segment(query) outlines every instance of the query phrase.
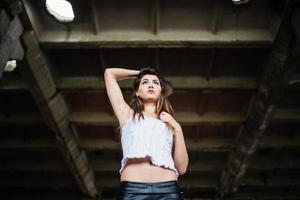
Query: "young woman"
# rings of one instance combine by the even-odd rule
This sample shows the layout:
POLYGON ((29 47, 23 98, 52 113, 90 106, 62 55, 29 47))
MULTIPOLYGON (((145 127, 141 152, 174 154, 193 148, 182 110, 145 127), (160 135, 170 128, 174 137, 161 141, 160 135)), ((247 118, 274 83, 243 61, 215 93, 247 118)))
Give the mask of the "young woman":
POLYGON ((185 173, 188 165, 188 155, 181 126, 173 117, 174 113, 171 105, 169 101, 169 96, 174 92, 171 83, 158 71, 152 68, 144 68, 139 71, 119 68, 106 68, 104 76, 107 94, 113 109, 114 113, 118 120, 120 125, 121 142, 123 153, 123 158, 121 162, 120 177, 120 185, 118 199, 125 200, 136 200, 143 199, 148 200, 183 199, 178 183, 178 176, 185 173), (134 91, 131 103, 127 104, 123 97, 122 93, 117 81, 129 78, 135 78, 134 83, 134 91))

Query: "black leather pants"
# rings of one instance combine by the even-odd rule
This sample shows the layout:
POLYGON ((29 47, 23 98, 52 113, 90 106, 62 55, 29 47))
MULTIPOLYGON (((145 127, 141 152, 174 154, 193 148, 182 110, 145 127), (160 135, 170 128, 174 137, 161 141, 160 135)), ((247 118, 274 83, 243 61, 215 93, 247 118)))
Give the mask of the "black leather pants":
POLYGON ((146 183, 127 181, 121 181, 118 195, 117 199, 120 200, 183 200, 182 191, 181 193, 180 188, 177 181, 175 179, 174 181, 170 181, 151 183, 146 183))

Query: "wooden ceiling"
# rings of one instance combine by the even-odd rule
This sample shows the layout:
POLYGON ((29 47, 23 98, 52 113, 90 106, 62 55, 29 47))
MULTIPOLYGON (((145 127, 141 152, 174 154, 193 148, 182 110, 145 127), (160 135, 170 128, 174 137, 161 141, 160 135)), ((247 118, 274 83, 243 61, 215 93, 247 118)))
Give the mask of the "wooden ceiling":
MULTIPOLYGON (((253 0, 241 5, 235 5, 229 0, 144 0, 115 0, 111 1, 95 0, 71 0, 75 14, 75 22, 62 24, 47 13, 44 1, 30 0, 9 0, 1 11, 1 27, 8 27, 7 32, 12 31, 15 25, 24 29, 20 37, 25 55, 14 72, 5 72, 0 79, 0 199, 114 199, 118 188, 120 162, 122 155, 116 120, 106 94, 103 79, 103 72, 106 67, 121 67, 135 69, 154 67, 162 71, 173 84, 175 89, 171 101, 176 112, 175 118, 182 124, 190 161, 187 173, 179 177, 179 183, 186 199, 203 199, 253 200, 300 199, 300 72, 299 25, 300 11, 299 0, 253 0), (20 24, 14 25, 13 19, 20 19, 20 24)), ((129 102, 132 90, 132 80, 119 81, 125 98, 129 102)), ((1 47, 6 45, 1 35, 1 47)))

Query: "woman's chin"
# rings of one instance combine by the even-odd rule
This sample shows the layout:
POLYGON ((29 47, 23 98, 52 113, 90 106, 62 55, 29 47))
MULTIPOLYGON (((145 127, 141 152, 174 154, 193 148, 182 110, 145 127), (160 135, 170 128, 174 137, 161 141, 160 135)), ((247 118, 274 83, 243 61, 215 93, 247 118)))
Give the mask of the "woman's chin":
POLYGON ((155 98, 150 97, 143 99, 143 102, 146 103, 156 103, 158 99, 159 98, 155 98))

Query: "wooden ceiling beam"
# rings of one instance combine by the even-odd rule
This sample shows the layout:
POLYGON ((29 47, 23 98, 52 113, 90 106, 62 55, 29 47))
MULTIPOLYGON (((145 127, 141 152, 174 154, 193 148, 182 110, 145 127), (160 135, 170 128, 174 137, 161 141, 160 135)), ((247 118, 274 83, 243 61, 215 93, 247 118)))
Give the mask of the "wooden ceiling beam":
MULTIPOLYGON (((221 113, 212 115, 202 115, 195 113, 177 113, 176 117, 183 125, 192 126, 196 126, 200 124, 212 124, 221 125, 226 124, 239 125, 245 120, 244 116, 236 114, 225 114, 227 115, 221 113)), ((116 125, 117 121, 115 117, 110 114, 101 112, 92 112, 94 113, 87 112, 81 113, 71 113, 70 116, 71 121, 78 124, 97 125, 116 125)), ((0 114, 0 125, 17 125, 15 126, 42 124, 44 123, 44 121, 39 114, 25 113, 23 114, 16 114, 8 116, 0 114)), ((276 123, 291 122, 298 123, 300 120, 300 110, 295 109, 291 110, 278 109, 274 113, 272 117, 272 122, 278 122, 276 123)))
POLYGON ((15 172, 19 171, 25 173, 36 172, 41 171, 39 172, 44 172, 46 173, 50 171, 52 172, 55 171, 68 173, 67 170, 68 170, 65 165, 65 163, 57 159, 48 158, 48 160, 35 160, 31 161, 29 158, 26 160, 20 159, 12 161, 7 161, 3 162, 0 166, 0 171, 8 171, 15 172))
POLYGON ((298 186, 300 185, 300 181, 299 177, 292 176, 289 174, 285 175, 281 174, 276 174, 276 176, 269 174, 265 174, 253 174, 249 175, 252 177, 244 177, 242 183, 241 181, 240 185, 247 186, 251 186, 270 187, 289 187, 298 186))
MULTIPOLYGON (((280 3, 266 3, 256 2, 247 7, 238 8, 234 5, 223 2, 208 1, 205 5, 193 0, 183 6, 177 2, 161 2, 156 0, 149 2, 141 3, 137 4, 133 2, 125 4, 121 1, 117 1, 114 3, 108 3, 104 1, 100 1, 96 6, 86 6, 87 2, 74 4, 74 10, 80 10, 79 15, 79 20, 75 20, 70 31, 70 37, 65 38, 68 34, 68 30, 62 30, 61 24, 53 22, 51 17, 44 12, 35 11, 42 8, 35 6, 27 6, 26 10, 31 20, 36 24, 41 24, 42 31, 35 30, 42 33, 38 38, 44 48, 100 48, 107 47, 111 48, 116 47, 151 47, 155 48, 164 47, 180 47, 197 48, 208 47, 212 48, 219 47, 242 47, 250 48, 254 46, 269 47, 273 43, 277 30, 275 25, 280 23, 280 15, 276 12, 274 12, 274 8, 279 7, 280 3), (95 31, 98 23, 94 19, 98 19, 101 24, 101 30, 95 31), (250 14, 257 16, 257 23, 253 23, 250 14), (240 25, 238 16, 234 13, 238 10, 241 14, 240 25), (93 18, 93 14, 97 9, 98 17, 93 18), (273 30, 270 30, 271 22, 275 23, 273 30), (266 13, 270 14, 270 19, 266 17, 266 13), (274 20, 274 18, 279 18, 279 20, 274 20)), ((25 3, 29 4, 35 1, 30 0, 26 0, 25 3)))
MULTIPOLYGON (((239 125, 245 121, 246 117, 241 114, 237 113, 206 113, 202 115, 198 114, 195 112, 178 112, 175 117, 182 125, 191 126, 196 126, 202 124, 211 124, 222 125, 226 124, 233 125, 239 125)), ((117 125, 117 119, 112 115, 107 113, 101 112, 78 112, 70 114, 70 118, 71 122, 78 124, 95 125, 117 125)), ((290 110, 287 112, 284 110, 275 111, 273 117, 271 115, 272 121, 283 122, 289 122, 291 121, 296 123, 300 121, 299 115, 300 111, 296 110, 290 110)), ((1 117, 0 120, 1 123, 1 117)))
MULTIPOLYGON (((266 173, 270 174, 272 170, 277 171, 276 175, 283 174, 289 174, 293 170, 300 170, 300 163, 297 159, 297 157, 289 157, 282 159, 279 161, 274 158, 269 160, 258 158, 253 159, 251 163, 248 166, 249 170, 253 171, 257 171, 257 173, 266 173)), ((215 172, 223 170, 225 164, 222 159, 197 159, 189 163, 188 169, 188 173, 199 172, 215 172)), ((116 171, 120 169, 120 164, 119 160, 113 159, 115 160, 102 159, 104 160, 94 159, 90 161, 95 172, 116 171)))
POLYGON ((237 138, 236 148, 233 149, 228 159, 226 169, 224 170, 220 179, 220 190, 219 192, 221 197, 236 191, 247 169, 248 160, 257 150, 262 140, 265 131, 272 119, 272 116, 279 100, 283 98, 283 92, 286 86, 284 82, 283 82, 287 68, 292 66, 287 65, 289 52, 291 43, 291 35, 289 27, 290 21, 288 17, 291 13, 292 7, 290 2, 285 9, 284 18, 285 18, 283 22, 273 48, 265 62, 263 68, 264 69, 261 84, 260 82, 258 93, 255 97, 251 106, 248 117, 237 138))
MULTIPOLYGON (((216 188, 216 190, 218 186, 218 182, 217 177, 218 173, 213 174, 209 174, 206 172, 202 172, 198 174, 196 173, 191 173, 185 174, 182 178, 179 185, 183 188, 216 188)), ((278 178, 270 178, 270 181, 264 183, 264 178, 258 174, 252 178, 248 178, 241 184, 244 188, 245 186, 250 187, 263 187, 261 186, 270 187, 290 187, 294 186, 299 187, 299 183, 300 179, 297 179, 297 177, 292 178, 294 177, 284 178, 282 183, 279 179, 285 177, 280 175, 279 174, 278 178)), ((110 173, 106 172, 102 172, 100 173, 96 173, 97 187, 118 187, 119 183, 119 177, 117 176, 112 177, 115 172, 110 173)))
POLYGON ((92 18, 95 34, 95 35, 99 34, 100 30, 100 27, 98 17, 97 8, 96 10, 97 6, 95 0, 91 0, 89 3, 89 5, 92 11, 92 18))
MULTIPOLYGON (((33 139, 25 140, 22 138, 16 138, 12 139, 8 138, 0 138, 0 150, 15 149, 19 149, 23 151, 35 149, 54 149, 58 147, 58 145, 56 141, 49 139, 33 139)), ((231 138, 207 138, 203 137, 198 141, 194 141, 187 136, 185 137, 188 142, 187 147, 190 151, 200 151, 204 152, 213 150, 219 152, 228 151, 234 147, 234 140, 231 138)), ((88 151, 106 150, 120 150, 120 143, 114 139, 105 139, 100 137, 96 138, 92 137, 80 137, 80 147, 88 151)), ((266 136, 259 146, 259 149, 296 149, 300 150, 300 140, 296 138, 266 136)), ((192 132, 187 134, 192 135, 192 132)), ((115 133, 111 133, 112 135, 115 133)))
POLYGON ((29 125, 44 124, 44 120, 42 119, 40 114, 36 113, 26 113, 22 114, 15 114, 7 116, 3 114, 0 114, 0 125, 14 125, 18 126, 29 125))
POLYGON ((61 188, 67 188, 74 187, 76 186, 72 185, 72 180, 68 180, 68 181, 61 178, 58 180, 50 180, 48 177, 46 181, 45 182, 45 178, 41 178, 36 180, 35 179, 34 177, 31 177, 31 179, 25 182, 24 181, 21 177, 20 180, 21 181, 16 180, 12 180, 9 178, 2 177, 7 180, 4 182, 0 181, 0 187, 16 187, 21 188, 19 187, 26 188, 48 188, 52 187, 61 188))
POLYGON ((28 0, 24 0, 22 1, 26 12, 24 12, 24 14, 23 18, 26 23, 26 24, 30 30, 31 29, 33 28, 35 33, 38 37, 42 34, 44 28, 42 23, 40 20, 40 18, 37 13, 35 5, 32 1, 28 0))
POLYGON ((44 30, 42 35, 39 38, 40 43, 43 48, 49 49, 56 48, 54 49, 75 48, 87 48, 85 49, 94 48, 138 48, 269 48, 272 44, 274 39, 271 33, 267 30, 254 30, 250 31, 248 30, 240 34, 236 34, 236 30, 229 30, 225 33, 219 32, 218 34, 214 34, 205 30, 203 31, 197 31, 189 33, 185 33, 175 30, 171 33, 159 33, 155 34, 140 32, 134 34, 135 40, 132 40, 132 33, 124 34, 124 32, 112 31, 103 32, 97 35, 89 31, 75 32, 74 30, 66 40, 66 33, 57 31, 48 31, 44 30), (88 38, 88 40, 82 39, 80 38, 88 38))
MULTIPOLYGON (((211 124, 219 124, 238 125, 245 121, 245 116, 239 113, 207 113, 203 115, 200 115, 194 112, 177 112, 175 118, 183 125, 188 125, 211 124)), ((70 114, 70 118, 71 122, 78 124, 97 125, 117 125, 117 120, 113 115, 102 112, 79 112, 77 113, 72 113, 70 114)))
MULTIPOLYGON (((191 188, 195 187, 198 188, 215 188, 217 184, 217 179, 212 177, 203 177, 202 175, 202 178, 198 178, 192 177, 188 178, 186 177, 183 179, 182 179, 180 183, 181 187, 186 188, 184 187, 191 188)), ((119 183, 119 177, 118 177, 106 172, 106 175, 99 173, 99 175, 96 175, 97 185, 99 187, 118 187, 119 183)))
POLYGON ((0 83, 0 90, 28 90, 28 86, 25 81, 24 81, 22 77, 18 76, 9 76, 7 73, 7 75, 2 77, 0 83))
MULTIPOLYGON (((210 149, 216 149, 214 150, 219 151, 223 152, 225 150, 231 149, 234 145, 234 143, 232 139, 210 139, 204 138, 200 141, 196 142, 190 139, 186 139, 187 141, 187 149, 191 151, 206 151, 210 149)), ((82 148, 88 151, 92 151, 109 149, 110 150, 121 150, 121 147, 119 142, 115 142, 114 140, 105 139, 101 138, 80 138, 81 148, 82 148)))
MULTIPOLYGON (((177 76, 167 76, 166 78, 171 81, 175 89, 257 89, 257 82, 254 78, 240 77, 212 77, 208 80, 206 77, 192 76, 187 77, 177 76)), ((104 90, 105 88, 104 82, 103 78, 95 77, 61 77, 56 80, 57 87, 62 90, 73 89, 81 89, 100 90, 104 90)), ((119 83, 121 88, 128 89, 132 89, 132 80, 124 80, 119 83)))
POLYGON ((27 46, 26 60, 29 64, 24 64, 21 68, 21 72, 29 86, 31 92, 43 116, 46 123, 48 124, 49 128, 55 132, 59 140, 61 145, 59 145, 60 149, 70 168, 70 169, 82 191, 86 194, 93 197, 97 194, 97 190, 94 179, 93 172, 89 167, 89 164, 84 151, 82 151, 79 147, 75 130, 72 126, 68 118, 68 109, 66 103, 63 98, 57 90, 51 73, 51 69, 39 46, 38 41, 33 31, 28 31, 23 34, 23 38, 26 48, 27 46))
MULTIPOLYGON (((167 79, 171 81, 175 89, 237 89, 252 90, 257 88, 257 82, 254 78, 240 77, 219 77, 211 78, 207 79, 207 77, 192 77, 168 76, 167 79)), ((56 83, 57 87, 62 90, 73 90, 77 89, 80 90, 84 89, 89 90, 105 90, 104 82, 103 78, 95 77, 61 77, 56 79, 56 83)), ((28 89, 26 82, 19 77, 4 77, 0 83, 0 90, 17 90, 28 89)), ((128 80, 120 81, 120 87, 124 89, 132 89, 132 81, 128 80)))
MULTIPOLYGON (((24 50, 21 44, 21 42, 19 38, 22 33, 24 29, 24 28, 18 16, 14 16, 14 17, 11 21, 10 18, 7 13, 6 15, 6 10, 1 7, 0 8, 0 18, 1 22, 0 27, 0 79, 1 79, 5 70, 5 67, 8 61, 13 60, 22 60, 24 56, 24 50)), ((15 1, 9 1, 6 3, 11 2, 9 6, 13 6, 13 4, 18 4, 21 2, 15 1)), ((12 7, 10 12, 14 12, 14 10, 12 7)), ((18 9, 17 7, 14 9, 18 9)), ((14 14, 17 15, 17 13, 14 14)))
MULTIPOLYGON (((54 141, 54 139, 44 139, 39 138, 29 139, 21 137, 22 138, 5 138, 1 137, 0 142, 0 149, 27 149, 25 148, 32 149, 41 149, 39 148, 48 149, 53 149, 58 148, 58 146, 57 141, 54 141)), ((42 134, 44 133, 39 133, 42 134)))
MULTIPOLYGON (((35 194, 22 193, 16 192, 19 194, 12 194, 10 193, 6 195, 7 196, 9 196, 9 199, 12 200, 27 199, 31 199, 31 200, 35 199, 52 200, 89 200, 88 198, 84 198, 77 194, 71 193, 66 193, 68 194, 62 193, 51 194, 49 193, 39 194, 33 193, 35 194), (62 196, 63 194, 63 198, 62 196)), ((5 192, 3 195, 4 197, 5 195, 5 192)), ((94 199, 89 199, 92 200, 94 199)), ((17 191, 16 189, 15 191, 17 191)))
POLYGON ((152 20, 153 34, 156 35, 158 34, 160 25, 159 23, 160 21, 160 11, 159 4, 158 0, 153 0, 155 1, 151 1, 152 9, 151 8, 152 20))
POLYGON ((283 122, 289 122, 293 123, 294 122, 296 123, 300 121, 300 110, 295 108, 296 109, 276 109, 272 117, 272 123, 274 122, 278 123, 283 122))
MULTIPOLYGON (((187 142, 187 149, 191 151, 206 151, 213 150, 222 152, 225 150, 229 150, 235 147, 234 140, 229 138, 228 139, 208 138, 201 138, 201 140, 197 142, 191 139, 186 137, 187 142)), ((89 151, 103 150, 107 149, 112 150, 116 150, 121 149, 120 144, 112 139, 94 138, 80 138, 81 147, 86 150, 89 151)), ((282 148, 289 149, 300 149, 300 141, 296 139, 290 138, 274 137, 268 137, 269 140, 262 143, 259 148, 262 149, 278 149, 282 148)))
MULTIPOLYGON (((295 161, 296 157, 291 157, 289 158, 280 160, 280 161, 273 160, 269 160, 255 159, 248 167, 248 171, 256 171, 251 173, 248 178, 250 179, 254 177, 258 178, 263 179, 264 175, 268 179, 267 182, 273 182, 272 173, 276 170, 276 176, 283 177, 287 180, 292 171, 300 170, 300 165, 299 161, 295 161), (254 161, 257 163, 255 165, 254 161)), ((29 156, 27 159, 11 160, 6 160, 2 159, 3 163, 0 167, 0 171, 21 172, 27 173, 34 172, 61 172, 63 171, 67 173, 67 169, 64 164, 64 163, 54 157, 47 159, 35 159, 31 160, 29 156)), ((214 160, 199 160, 199 159, 189 164, 188 171, 189 174, 206 173, 216 172, 220 172, 224 167, 224 162, 218 159, 214 160)), ((113 159, 115 160, 98 160, 91 160, 91 166, 96 173, 113 173, 117 174, 120 168, 120 164, 119 160, 113 159)), ((246 177, 241 185, 244 185, 248 182, 246 177)), ((276 178, 277 184, 280 184, 278 179, 276 178)))
POLYGON ((32 188, 40 188, 51 187, 62 188, 60 187, 67 188, 72 188, 76 187, 76 183, 73 181, 73 177, 70 174, 63 171, 50 172, 44 173, 46 172, 29 172, 25 173, 21 171, 19 172, 14 172, 0 171, 0 177, 1 175, 0 183, 0 187, 11 187, 32 188))
POLYGON ((211 22, 211 31, 213 34, 217 34, 218 32, 220 18, 219 20, 220 17, 220 14, 223 8, 220 6, 219 2, 214 2, 213 17, 212 15, 211 22))

